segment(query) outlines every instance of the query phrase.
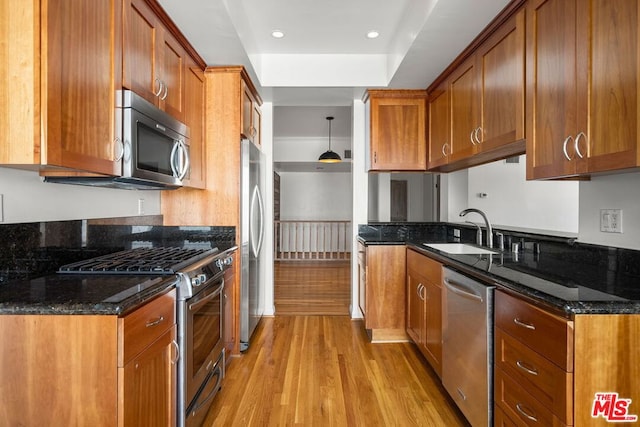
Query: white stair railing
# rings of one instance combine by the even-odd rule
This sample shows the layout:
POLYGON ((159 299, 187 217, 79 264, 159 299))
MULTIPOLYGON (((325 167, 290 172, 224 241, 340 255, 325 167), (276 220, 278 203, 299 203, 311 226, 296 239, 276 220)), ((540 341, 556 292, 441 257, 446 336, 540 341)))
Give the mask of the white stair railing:
POLYGON ((325 261, 349 260, 351 251, 351 221, 339 221, 305 220, 303 221, 274 221, 274 235, 275 249, 274 260, 279 261, 302 261, 306 260, 325 261))

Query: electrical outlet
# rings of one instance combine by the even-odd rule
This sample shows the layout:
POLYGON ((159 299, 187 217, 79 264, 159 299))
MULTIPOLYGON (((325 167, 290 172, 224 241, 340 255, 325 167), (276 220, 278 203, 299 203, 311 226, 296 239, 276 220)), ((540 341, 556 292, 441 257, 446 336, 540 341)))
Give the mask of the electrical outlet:
POLYGON ((144 200, 145 199, 141 198, 139 199, 138 200, 138 214, 140 215, 144 215, 145 212, 144 207, 144 200))
POLYGON ((601 232, 612 233, 622 233, 622 220, 623 222, 622 213, 623 211, 620 209, 600 209, 600 228, 601 232))
POLYGON ((454 229, 453 232, 454 237, 456 238, 460 238, 460 230, 458 229, 454 229))

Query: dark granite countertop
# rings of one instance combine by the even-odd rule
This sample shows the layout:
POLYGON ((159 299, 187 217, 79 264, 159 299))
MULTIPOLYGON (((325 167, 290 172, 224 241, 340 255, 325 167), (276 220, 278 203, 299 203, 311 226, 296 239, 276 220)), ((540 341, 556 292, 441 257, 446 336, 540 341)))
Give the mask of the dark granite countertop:
POLYGON ((16 281, 0 287, 0 314, 51 314, 98 315, 123 315, 159 295, 176 286, 176 276, 141 276, 56 274, 24 281, 16 281))
POLYGON ((377 235, 367 232, 367 226, 360 226, 358 240, 366 245, 405 244, 455 269, 501 288, 520 294, 533 301, 569 316, 576 314, 625 314, 640 313, 640 251, 576 243, 573 239, 554 239, 547 236, 525 235, 519 234, 517 238, 522 242, 527 242, 525 250, 515 254, 509 251, 499 251, 495 254, 473 255, 451 254, 427 247, 423 243, 473 242, 475 233, 463 232, 461 238, 453 238, 452 228, 461 229, 458 225, 453 226, 447 225, 444 232, 434 225, 429 233, 424 232, 425 226, 421 226, 422 232, 404 232, 399 236, 390 231, 377 235), (530 245, 535 241, 540 251, 535 253, 530 245))
POLYGON ((178 227, 158 225, 157 217, 135 217, 100 220, 64 221, 0 225, 0 314, 110 314, 121 315, 175 286, 176 276, 124 275, 56 274, 58 268, 63 265, 119 251, 143 247, 176 247, 192 249, 211 249, 216 248, 222 252, 235 250, 236 246, 235 227, 178 227))

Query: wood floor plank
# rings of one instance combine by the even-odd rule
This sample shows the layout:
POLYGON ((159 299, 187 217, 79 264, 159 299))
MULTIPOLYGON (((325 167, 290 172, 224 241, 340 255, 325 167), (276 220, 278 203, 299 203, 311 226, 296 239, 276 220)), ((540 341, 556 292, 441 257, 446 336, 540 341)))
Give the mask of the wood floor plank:
POLYGON ((307 261, 303 262, 274 262, 274 303, 277 315, 348 315, 351 295, 350 261, 334 261, 330 262, 314 261, 307 261))
POLYGON ((371 344, 368 340, 361 321, 353 321, 347 316, 278 316, 262 319, 255 333, 250 347, 245 354, 232 360, 228 368, 221 392, 216 396, 204 426, 384 426, 388 425, 409 426, 469 426, 463 417, 449 398, 437 377, 414 345, 409 343, 371 344))

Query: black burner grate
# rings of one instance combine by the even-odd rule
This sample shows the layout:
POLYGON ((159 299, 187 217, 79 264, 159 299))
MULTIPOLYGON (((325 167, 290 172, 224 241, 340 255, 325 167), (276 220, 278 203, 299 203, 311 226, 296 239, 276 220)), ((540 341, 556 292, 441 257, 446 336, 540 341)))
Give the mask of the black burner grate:
POLYGON ((61 266, 57 273, 109 274, 150 274, 154 275, 173 274, 187 266, 211 254, 217 253, 219 249, 190 249, 175 247, 167 248, 138 248, 119 252, 61 266))

